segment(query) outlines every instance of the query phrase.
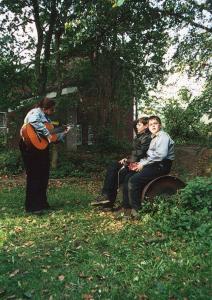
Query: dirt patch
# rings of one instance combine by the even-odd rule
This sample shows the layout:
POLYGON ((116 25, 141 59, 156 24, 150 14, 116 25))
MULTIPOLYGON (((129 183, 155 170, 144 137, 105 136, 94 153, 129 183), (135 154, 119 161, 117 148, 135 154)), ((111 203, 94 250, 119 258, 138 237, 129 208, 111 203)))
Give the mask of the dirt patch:
POLYGON ((190 145, 188 146, 176 146, 176 151, 175 149, 176 157, 176 158, 174 162, 172 173, 180 177, 193 178, 191 177, 200 176, 209 176, 211 175, 212 167, 212 149, 205 148, 198 146, 194 145, 190 145))

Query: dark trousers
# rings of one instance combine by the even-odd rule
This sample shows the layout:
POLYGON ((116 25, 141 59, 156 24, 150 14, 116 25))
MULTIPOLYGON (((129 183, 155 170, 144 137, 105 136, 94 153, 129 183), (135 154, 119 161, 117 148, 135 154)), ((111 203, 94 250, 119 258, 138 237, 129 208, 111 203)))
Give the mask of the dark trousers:
POLYGON ((49 207, 47 200, 47 191, 49 176, 49 169, 50 165, 49 154, 49 150, 48 146, 45 150, 38 150, 34 148, 28 148, 22 140, 21 140, 19 145, 23 160, 26 172, 26 189, 25 210, 28 212, 36 211, 44 209, 49 207))
POLYGON ((170 171, 172 163, 170 160, 165 160, 163 161, 151 164, 146 166, 139 172, 133 173, 135 174, 130 173, 125 177, 123 185, 123 207, 126 208, 132 208, 138 211, 141 207, 141 193, 146 184, 155 178, 164 175, 168 174, 170 171))
POLYGON ((123 165, 116 161, 113 161, 109 166, 107 169, 106 173, 102 190, 102 195, 106 195, 111 202, 111 204, 114 204, 115 201, 117 196, 117 190, 120 185, 121 184, 122 184, 126 175, 130 172, 127 167, 126 167, 121 170, 120 170, 123 166, 123 165))

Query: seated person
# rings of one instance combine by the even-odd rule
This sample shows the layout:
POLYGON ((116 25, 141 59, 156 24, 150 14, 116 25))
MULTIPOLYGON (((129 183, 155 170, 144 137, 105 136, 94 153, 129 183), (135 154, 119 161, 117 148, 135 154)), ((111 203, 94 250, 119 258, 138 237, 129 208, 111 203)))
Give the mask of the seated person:
POLYGON ((123 202, 122 204, 124 213, 129 216, 134 217, 138 217, 138 211, 141 207, 141 193, 146 184, 155 178, 169 173, 174 159, 174 142, 166 132, 161 129, 161 119, 157 116, 150 116, 148 123, 151 134, 152 139, 149 148, 147 152, 146 157, 142 158, 135 169, 136 173, 130 173, 125 176, 123 184, 123 202))
POLYGON ((136 132, 137 134, 133 141, 133 149, 131 155, 129 159, 125 158, 121 159, 120 161, 116 161, 112 162, 110 166, 108 167, 104 181, 103 187, 101 193, 94 202, 90 204, 94 206, 97 205, 101 205, 105 207, 113 207, 115 201, 117 196, 117 190, 119 186, 123 181, 125 177, 128 173, 136 173, 126 166, 130 163, 139 162, 141 158, 145 157, 147 151, 151 140, 151 135, 148 129, 148 117, 141 117, 136 122, 136 132))

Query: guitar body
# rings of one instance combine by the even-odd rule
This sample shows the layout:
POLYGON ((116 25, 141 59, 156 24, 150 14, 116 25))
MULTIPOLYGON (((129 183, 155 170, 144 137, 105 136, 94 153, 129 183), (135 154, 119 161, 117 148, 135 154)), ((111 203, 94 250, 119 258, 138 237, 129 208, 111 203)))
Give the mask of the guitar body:
MULTIPOLYGON (((49 141, 45 137, 38 134, 30 123, 26 124, 24 124, 21 129, 21 135, 25 143, 30 147, 32 146, 39 150, 43 150, 46 149, 49 143, 49 141)), ((51 135, 51 142, 56 142, 57 140, 57 136, 56 134, 52 134, 51 131, 53 131, 54 127, 51 123, 44 123, 45 127, 50 131, 51 135)))

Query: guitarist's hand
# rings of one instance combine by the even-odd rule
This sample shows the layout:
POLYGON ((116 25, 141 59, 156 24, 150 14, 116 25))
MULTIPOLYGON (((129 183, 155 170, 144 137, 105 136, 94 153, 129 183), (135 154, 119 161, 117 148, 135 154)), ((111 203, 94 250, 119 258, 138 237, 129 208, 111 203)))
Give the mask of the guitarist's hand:
POLYGON ((52 135, 48 135, 47 138, 48 142, 51 143, 51 141, 52 135))
POLYGON ((72 126, 68 126, 64 129, 66 130, 64 131, 66 134, 70 131, 71 127, 72 126))

